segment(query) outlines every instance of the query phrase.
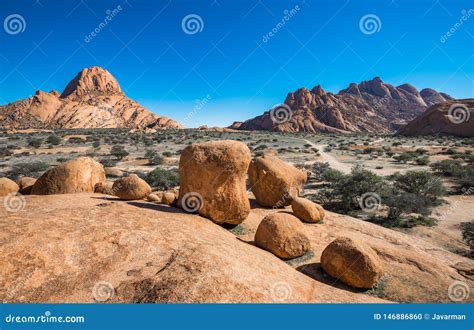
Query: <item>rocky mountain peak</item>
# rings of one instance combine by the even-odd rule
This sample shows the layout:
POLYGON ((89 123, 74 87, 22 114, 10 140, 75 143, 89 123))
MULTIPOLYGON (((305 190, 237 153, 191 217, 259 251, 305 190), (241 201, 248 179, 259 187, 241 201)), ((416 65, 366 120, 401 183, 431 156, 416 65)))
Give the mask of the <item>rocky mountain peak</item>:
POLYGON ((322 87, 319 84, 313 88, 311 92, 314 94, 318 95, 319 96, 325 95, 326 93, 322 87))
POLYGON ((419 93, 418 91, 413 85, 405 83, 397 87, 399 89, 401 89, 407 92, 415 95, 419 95, 419 93))
POLYGON ((118 82, 113 76, 112 74, 103 68, 99 67, 93 67, 89 68, 86 68, 79 72, 74 79, 70 81, 61 95, 62 99, 71 95, 82 96, 89 94, 94 96, 108 94, 122 94, 122 91, 118 82))
POLYGON ((55 90, 50 92, 38 91, 31 97, 8 104, 0 107, 0 127, 17 128, 46 128, 50 129, 67 128, 126 128, 142 130, 169 128, 175 129, 182 128, 182 125, 171 119, 151 112, 125 95, 122 91, 118 82, 111 73, 100 67, 83 68, 68 84, 61 95, 55 90))

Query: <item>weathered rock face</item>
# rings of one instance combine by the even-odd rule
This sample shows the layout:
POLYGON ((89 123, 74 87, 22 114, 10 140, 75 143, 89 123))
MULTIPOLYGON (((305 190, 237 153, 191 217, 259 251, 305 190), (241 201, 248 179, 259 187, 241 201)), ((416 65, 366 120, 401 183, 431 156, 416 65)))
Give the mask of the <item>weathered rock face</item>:
POLYGON ((100 182, 96 184, 94 188, 94 192, 97 193, 114 196, 113 183, 108 181, 106 182, 100 182))
POLYGON ((462 100, 457 100, 435 104, 429 108, 421 115, 400 129, 399 134, 408 136, 423 135, 429 135, 444 134, 463 137, 474 137, 474 99, 464 99, 462 100))
POLYGON ((181 154, 179 166, 180 180, 180 185, 178 205, 186 211, 191 212, 197 212, 201 215, 219 224, 227 223, 232 224, 239 224, 247 218, 250 210, 250 206, 246 190, 245 179, 251 156, 250 151, 246 145, 240 142, 228 140, 214 141, 193 144, 185 148, 181 154))
POLYGON ((37 195, 63 194, 85 192, 94 192, 95 185, 100 182, 106 182, 105 174, 103 166, 99 163, 92 159, 87 157, 80 157, 57 166, 44 173, 35 183, 32 188, 31 193, 37 195))
POLYGON ((67 86, 61 95, 56 91, 48 93, 39 91, 32 97, 5 105, 0 107, 0 127, 17 128, 131 128, 142 130, 155 128, 183 128, 180 124, 166 117, 157 116, 127 97, 122 91, 117 81, 107 70, 97 67, 90 67, 82 70, 67 86))
POLYGON ((360 132, 393 132, 395 128, 410 121, 420 114, 432 103, 453 100, 449 95, 426 89, 418 92, 416 88, 408 84, 404 84, 397 87, 383 82, 378 76, 369 81, 364 81, 359 84, 352 83, 345 89, 336 94, 326 92, 319 85, 310 90, 303 87, 288 95, 284 103, 288 108, 280 111, 273 109, 237 125, 231 125, 232 128, 243 130, 266 130, 288 132, 332 132, 337 133, 360 132))
POLYGON ((294 215, 303 221, 311 223, 319 222, 323 220, 325 215, 325 212, 322 206, 318 204, 304 198, 296 197, 291 200, 291 205, 294 215))
POLYGON ((110 167, 106 167, 105 169, 105 173, 107 177, 114 177, 118 178, 123 176, 124 174, 125 173, 121 170, 116 168, 110 167))
POLYGON ((145 202, 104 201, 91 194, 49 196, 26 196, 25 209, 21 212, 7 212, 0 207, 0 266, 0 302, 59 303, 90 303, 97 302, 118 303, 162 303, 289 302, 385 302, 378 298, 356 293, 348 292, 314 280, 262 250, 239 240, 231 233, 196 215, 178 212, 172 213, 145 202))
POLYGON ((286 213, 275 213, 266 216, 261 222, 257 229, 255 236, 255 244, 260 247, 270 252, 283 259, 289 259, 299 257, 306 253, 310 248, 310 241, 306 235, 304 226, 297 218, 290 214, 286 213))
POLYGON ((18 179, 19 191, 22 195, 27 195, 31 194, 31 191, 34 184, 37 180, 36 178, 28 177, 20 177, 22 178, 18 179))
POLYGON ((152 192, 151 188, 148 183, 134 174, 130 174, 129 176, 121 178, 115 181, 112 189, 114 194, 121 199, 126 200, 136 200, 143 199, 152 192))
POLYGON ((18 192, 20 188, 16 183, 8 178, 4 177, 0 178, 0 196, 6 196, 10 194, 18 192))
POLYGON ((62 98, 71 97, 79 97, 90 94, 120 94, 122 91, 116 79, 107 71, 98 67, 92 67, 90 68, 86 68, 79 72, 74 79, 70 81, 61 95, 62 98))
MULTIPOLYGON (((237 238, 234 234, 197 215, 189 214, 143 201, 127 202, 116 200, 104 200, 91 193, 42 196, 25 196, 24 210, 13 212, 0 208, 0 302, 65 303, 115 302, 134 303, 200 302, 205 303, 234 302, 279 302, 368 303, 393 301, 400 302, 451 302, 447 288, 455 281, 460 281, 473 288, 472 272, 474 261, 456 254, 423 239, 344 215, 327 212, 324 223, 316 225, 304 224, 313 252, 293 261, 290 265, 267 252, 246 242, 253 241, 256 230, 263 217, 276 211, 255 207, 241 227, 246 231, 237 238), (353 291, 335 284, 322 271, 320 265, 321 253, 329 243, 341 235, 349 236, 370 246, 379 256, 383 264, 385 275, 383 290, 376 291, 384 300, 360 291, 353 291), (93 290, 98 287, 107 290, 93 290)), ((474 298, 472 294, 463 301, 471 304, 474 298)), ((0 205, 4 204, 5 198, 0 197, 0 205)))
POLYGON ((307 179, 306 173, 298 169, 291 164, 285 162, 276 157, 269 155, 265 155, 261 157, 254 158, 250 164, 248 173, 251 189, 256 198, 257 202, 262 206, 279 208, 290 204, 292 197, 298 196, 300 190, 307 179))
POLYGON ((325 272, 335 278, 340 280, 346 284, 356 288, 370 289, 379 281, 383 274, 383 268, 380 260, 375 252, 369 247, 348 237, 340 237, 333 241, 326 247, 321 256, 321 265, 325 272))

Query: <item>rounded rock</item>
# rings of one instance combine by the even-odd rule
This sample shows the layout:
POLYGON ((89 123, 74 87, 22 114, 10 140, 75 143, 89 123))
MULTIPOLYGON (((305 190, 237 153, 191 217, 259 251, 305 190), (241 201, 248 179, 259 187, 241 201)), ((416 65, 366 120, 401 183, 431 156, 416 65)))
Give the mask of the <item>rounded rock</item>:
POLYGON ((17 183, 16 183, 10 179, 5 177, 1 177, 3 178, 0 178, 0 196, 6 196, 13 193, 17 193, 20 189, 20 188, 17 183))
POLYGON ((323 251, 321 257, 321 265, 324 271, 331 276, 354 288, 370 289, 379 281, 383 274, 383 266, 377 254, 368 246, 363 243, 347 237, 339 237, 330 243, 323 251))
POLYGON ((134 174, 119 179, 114 182, 113 187, 113 191, 116 196, 123 200, 136 200, 143 199, 149 195, 152 191, 148 183, 134 174))
POLYGON ((105 182, 106 179, 104 169, 102 165, 91 158, 87 157, 80 157, 57 166, 44 173, 33 185, 31 193, 37 195, 64 194, 86 192, 94 192, 95 185, 99 182, 105 182))
POLYGON ((304 222, 314 223, 319 222, 323 220, 325 216, 325 212, 322 206, 307 199, 299 197, 294 197, 292 200, 291 205, 294 215, 304 222))
POLYGON ((310 248, 310 243, 309 239, 306 235, 304 225, 293 215, 286 213, 273 213, 265 217, 258 226, 255 236, 255 244, 264 249, 283 259, 289 259, 299 257, 305 254, 310 248))

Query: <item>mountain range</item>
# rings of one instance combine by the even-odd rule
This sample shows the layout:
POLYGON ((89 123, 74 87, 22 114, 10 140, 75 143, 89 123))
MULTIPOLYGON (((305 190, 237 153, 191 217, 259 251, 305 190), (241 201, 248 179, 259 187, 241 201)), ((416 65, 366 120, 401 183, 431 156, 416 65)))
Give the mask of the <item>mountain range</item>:
POLYGON ((84 68, 69 83, 61 94, 56 91, 47 92, 37 91, 34 96, 5 105, 0 107, 0 127, 20 129, 25 128, 46 128, 50 129, 63 128, 112 128, 151 129, 182 128, 180 124, 169 118, 156 115, 125 95, 116 79, 105 69, 98 67, 84 68))
MULTIPOLYGON (((454 135, 459 127, 452 127, 452 121, 447 121, 446 109, 455 102, 450 95, 427 88, 420 91, 410 84, 395 86, 383 82, 378 76, 371 80, 351 84, 336 94, 327 92, 319 85, 310 90, 304 87, 288 94, 283 104, 277 106, 252 119, 241 122, 235 122, 228 128, 240 130, 263 130, 283 132, 307 132, 360 133, 364 132, 377 133, 392 133, 399 130, 415 119, 416 124, 412 124, 401 130, 407 134, 417 134, 417 128, 422 127, 421 134, 431 134, 432 130, 442 130, 454 135), (443 104, 432 111, 435 115, 423 115, 428 107, 443 104)), ((184 128, 175 120, 155 114, 126 96, 116 79, 105 69, 98 67, 84 68, 67 85, 61 94, 54 90, 50 92, 36 91, 35 95, 0 107, 0 128, 17 129, 42 128, 50 129, 67 128, 124 128, 144 130, 184 128)), ((471 108, 472 102, 465 103, 471 108)))
POLYGON ((326 91, 319 85, 310 90, 304 87, 288 94, 283 104, 245 122, 235 122, 229 127, 241 130, 264 130, 286 132, 334 132, 338 133, 361 132, 368 132, 387 133, 395 131, 420 115, 430 106, 437 103, 453 100, 452 96, 427 88, 420 91, 410 84, 404 84, 396 87, 383 82, 378 76, 369 81, 364 81, 358 84, 352 83, 346 88, 335 94, 326 91))

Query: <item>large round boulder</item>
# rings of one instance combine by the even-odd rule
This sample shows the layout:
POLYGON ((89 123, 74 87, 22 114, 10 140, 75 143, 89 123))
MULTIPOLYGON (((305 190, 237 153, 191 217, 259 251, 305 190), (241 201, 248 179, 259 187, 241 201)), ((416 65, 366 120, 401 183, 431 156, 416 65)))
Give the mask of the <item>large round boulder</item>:
POLYGON ((18 184, 8 178, 4 177, 0 178, 0 196, 6 196, 13 193, 17 193, 18 192, 20 188, 19 188, 18 184))
POLYGON ((370 289, 379 281, 383 274, 383 266, 377 254, 368 246, 363 243, 347 237, 339 237, 330 243, 323 251, 321 257, 321 265, 324 271, 331 276, 354 288, 370 289))
POLYGON ((130 174, 129 176, 121 178, 115 181, 112 189, 115 195, 121 199, 126 200, 136 200, 143 199, 149 195, 152 191, 152 190, 148 183, 134 174, 130 174))
POLYGON ((323 220, 325 215, 325 212, 322 206, 307 199, 300 197, 294 197, 291 202, 291 205, 294 215, 304 222, 314 223, 323 220))
POLYGON ((182 209, 188 212, 196 212, 218 224, 228 223, 233 224, 239 224, 246 219, 250 211, 250 206, 246 190, 246 175, 251 157, 250 151, 245 144, 237 141, 225 140, 191 144, 182 151, 179 165, 180 181, 180 186, 178 204, 182 209))
POLYGON ((307 179, 306 173, 298 169, 292 165, 283 161, 277 157, 269 155, 265 155, 262 157, 257 157, 252 160, 248 172, 251 189, 256 199, 257 203, 263 206, 278 208, 289 205, 291 201, 291 197, 298 196, 300 190, 307 179))
POLYGON ((255 244, 264 249, 283 259, 289 259, 299 257, 305 254, 310 248, 310 242, 305 233, 305 226, 294 216, 287 213, 273 213, 265 217, 258 226, 255 236, 255 244))
POLYGON ((44 173, 35 183, 32 188, 31 193, 37 195, 64 194, 86 192, 94 192, 95 184, 106 181, 104 169, 102 165, 91 158, 87 157, 81 157, 67 162, 66 162, 51 169, 44 173))

